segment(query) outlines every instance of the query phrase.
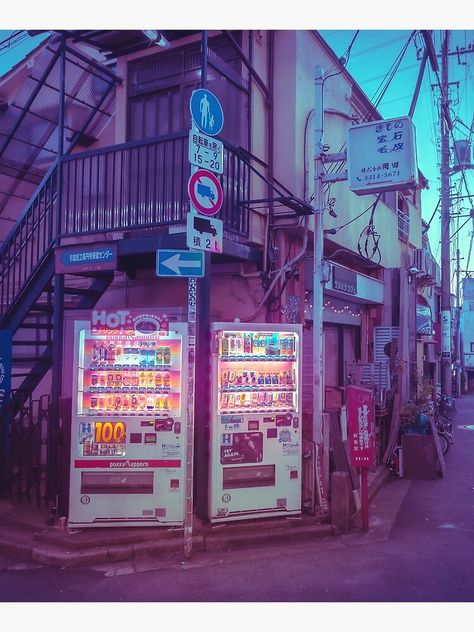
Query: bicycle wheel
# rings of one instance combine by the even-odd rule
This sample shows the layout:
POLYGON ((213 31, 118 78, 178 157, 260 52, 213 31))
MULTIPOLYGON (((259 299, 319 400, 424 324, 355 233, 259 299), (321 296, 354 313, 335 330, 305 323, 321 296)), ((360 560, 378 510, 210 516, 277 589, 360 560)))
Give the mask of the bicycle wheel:
POLYGON ((443 456, 444 455, 448 452, 450 443, 448 439, 444 433, 438 432, 439 441, 441 446, 442 452, 443 456))

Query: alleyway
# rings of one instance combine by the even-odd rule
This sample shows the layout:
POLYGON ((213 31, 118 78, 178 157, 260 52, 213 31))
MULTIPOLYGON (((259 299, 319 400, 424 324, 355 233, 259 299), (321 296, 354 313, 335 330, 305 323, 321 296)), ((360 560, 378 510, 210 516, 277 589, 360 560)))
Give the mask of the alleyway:
POLYGON ((446 456, 447 476, 433 480, 394 480, 382 489, 371 508, 371 529, 367 535, 356 531, 347 536, 332 538, 328 541, 284 546, 268 546, 224 553, 196 553, 190 562, 173 559, 144 562, 140 572, 133 572, 123 563, 99 569, 62 569, 39 567, 0 559, 0 593, 2 601, 94 601, 127 602, 131 601, 246 602, 472 602, 474 598, 474 471, 472 455, 474 451, 474 430, 461 428, 474 423, 474 396, 470 395, 457 400, 458 413, 455 422, 455 444, 446 456))

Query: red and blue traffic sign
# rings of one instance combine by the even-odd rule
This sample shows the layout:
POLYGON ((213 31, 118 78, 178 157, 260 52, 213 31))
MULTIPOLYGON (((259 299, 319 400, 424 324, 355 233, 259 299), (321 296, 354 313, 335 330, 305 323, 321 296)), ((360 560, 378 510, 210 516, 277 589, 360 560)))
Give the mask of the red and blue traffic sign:
POLYGON ((211 216, 216 214, 221 208, 223 201, 223 193, 221 184, 217 177, 211 172, 204 169, 199 169, 190 176, 188 183, 188 192, 191 202, 197 211, 205 215, 211 216))

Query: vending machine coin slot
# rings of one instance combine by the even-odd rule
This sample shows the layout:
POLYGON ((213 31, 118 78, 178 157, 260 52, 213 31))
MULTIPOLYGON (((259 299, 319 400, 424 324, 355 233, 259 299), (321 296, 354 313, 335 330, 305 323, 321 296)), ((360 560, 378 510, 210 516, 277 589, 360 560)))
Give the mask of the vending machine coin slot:
POLYGON ((157 435, 154 433, 145 433, 144 438, 144 443, 147 444, 156 444, 157 440, 157 435))
POLYGON ((136 444, 138 443, 142 443, 142 434, 140 433, 130 433, 130 443, 136 444))
POLYGON ((259 430, 259 421, 257 420, 249 420, 248 423, 248 430, 251 431, 255 431, 259 430))

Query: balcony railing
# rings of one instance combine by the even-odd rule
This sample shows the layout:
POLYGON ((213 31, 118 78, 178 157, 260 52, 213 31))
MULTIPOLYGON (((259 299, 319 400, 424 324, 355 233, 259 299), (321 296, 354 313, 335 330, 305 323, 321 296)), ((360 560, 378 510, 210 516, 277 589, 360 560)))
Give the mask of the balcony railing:
MULTIPOLYGON (((189 207, 187 184, 190 172, 187 135, 176 134, 164 137, 109 147, 105 149, 68 156, 63 162, 62 236, 70 236, 88 233, 134 230, 185 223, 189 207)), ((242 236, 248 236, 248 212, 239 205, 245 199, 249 199, 249 167, 232 147, 226 146, 224 150, 224 172, 220 177, 224 195, 223 207, 216 216, 223 220, 225 229, 242 236)))

